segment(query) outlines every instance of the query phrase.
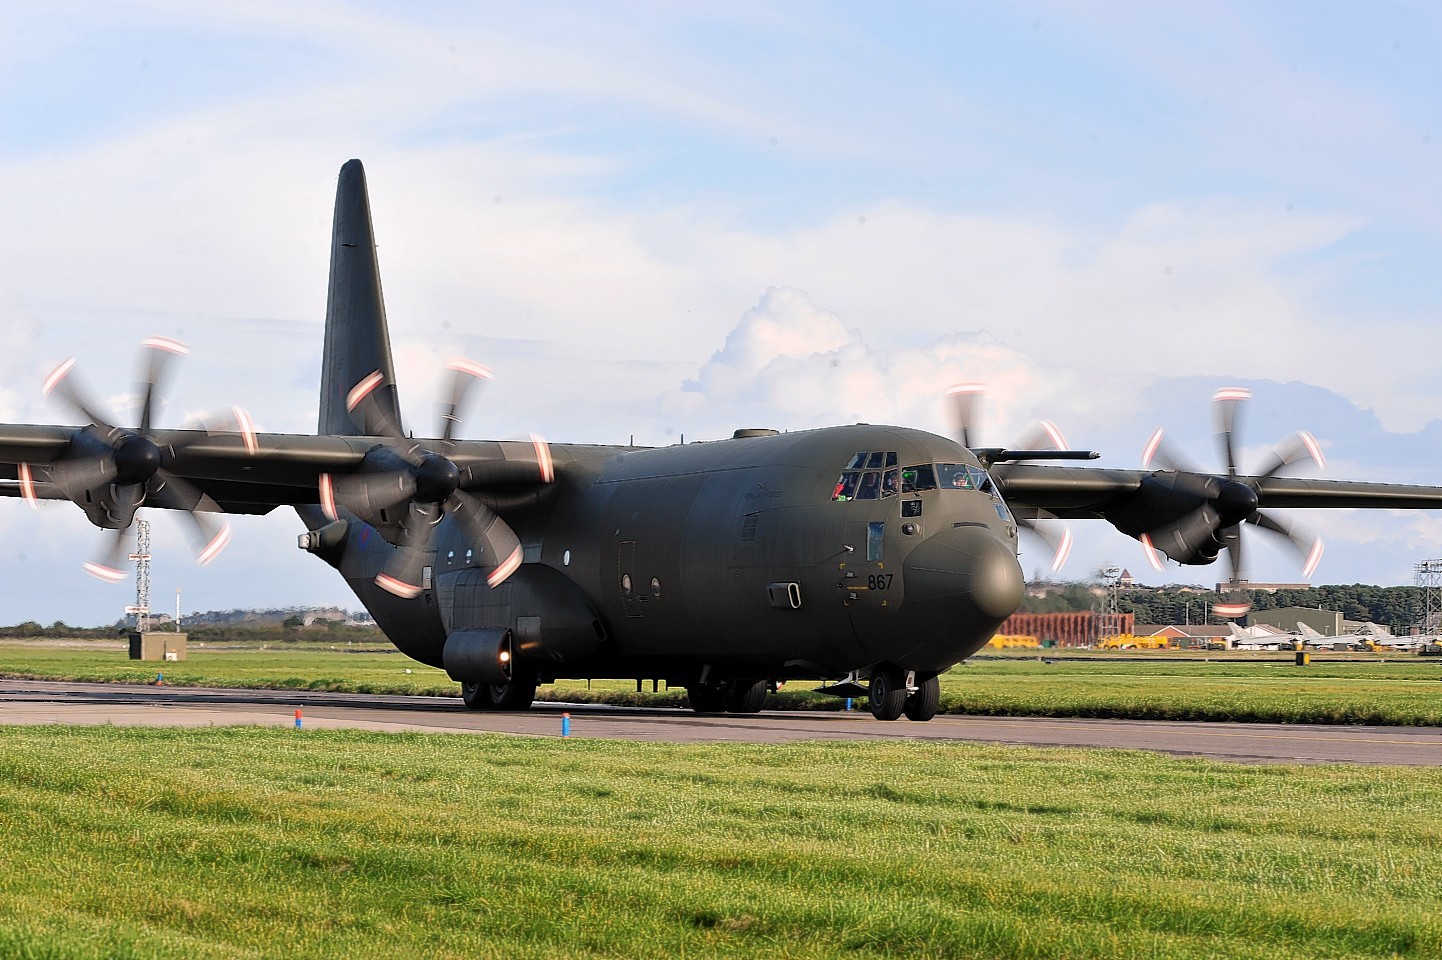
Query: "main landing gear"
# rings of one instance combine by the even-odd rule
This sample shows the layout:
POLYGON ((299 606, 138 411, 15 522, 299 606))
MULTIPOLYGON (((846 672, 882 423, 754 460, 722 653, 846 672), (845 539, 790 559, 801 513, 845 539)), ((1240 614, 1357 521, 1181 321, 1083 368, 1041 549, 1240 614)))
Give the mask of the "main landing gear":
POLYGON ((691 707, 698 713, 756 713, 761 710, 768 692, 768 682, 763 680, 734 680, 713 684, 694 684, 686 688, 691 707))
POLYGON ((520 711, 528 710, 534 702, 538 681, 535 669, 523 661, 518 660, 513 663, 511 680, 504 683, 462 683, 462 699, 467 707, 474 710, 520 711))
POLYGON ((939 679, 936 674, 903 673, 898 667, 884 665, 873 670, 868 691, 868 699, 871 713, 877 720, 892 721, 904 715, 911 721, 928 721, 938 712, 940 703, 939 679))

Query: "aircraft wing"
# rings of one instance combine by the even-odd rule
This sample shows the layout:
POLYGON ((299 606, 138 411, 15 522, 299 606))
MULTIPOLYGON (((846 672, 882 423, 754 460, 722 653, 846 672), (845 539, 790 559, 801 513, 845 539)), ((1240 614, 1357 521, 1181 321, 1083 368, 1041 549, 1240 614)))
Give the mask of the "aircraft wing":
MULTIPOLYGON (((998 464, 990 471, 1008 503, 1018 507, 1029 507, 1063 519, 1110 519, 1147 500, 1163 501, 1163 491, 1185 498, 1192 491, 1179 489, 1174 480, 1179 476, 1223 481, 1227 478, 1173 472, 1015 464, 998 464)), ((1442 486, 1429 486, 1282 477, 1259 478, 1240 476, 1235 479, 1256 489, 1257 507, 1291 509, 1324 508, 1405 509, 1442 509, 1442 486)))
MULTIPOLYGON (((209 433, 199 430, 154 430, 149 437, 160 450, 165 471, 184 480, 215 503, 198 507, 240 514, 264 514, 281 505, 319 504, 321 475, 344 475, 364 470, 374 451, 397 448, 396 441, 381 437, 272 434, 209 433)), ((22 464, 31 470, 30 488, 36 499, 72 499, 52 478, 52 467, 81 458, 103 459, 105 453, 86 448, 84 434, 96 432, 96 427, 0 424, 0 496, 26 496, 22 476, 22 464)), ((456 464, 466 487, 538 482, 534 444, 523 441, 453 441, 446 457, 456 464)), ((147 506, 196 509, 195 502, 147 500, 147 506)), ((440 440, 420 440, 413 443, 428 449, 438 449, 440 440)))

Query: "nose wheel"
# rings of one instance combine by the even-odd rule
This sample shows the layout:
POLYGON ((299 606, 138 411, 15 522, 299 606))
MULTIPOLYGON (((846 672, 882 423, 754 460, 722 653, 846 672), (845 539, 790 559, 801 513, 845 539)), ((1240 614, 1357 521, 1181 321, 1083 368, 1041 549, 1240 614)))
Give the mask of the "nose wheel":
POLYGON ((927 676, 910 673, 905 674, 897 667, 886 665, 873 669, 868 692, 869 709, 876 720, 891 721, 904 715, 911 721, 928 721, 938 712, 940 703, 939 678, 934 674, 927 676))

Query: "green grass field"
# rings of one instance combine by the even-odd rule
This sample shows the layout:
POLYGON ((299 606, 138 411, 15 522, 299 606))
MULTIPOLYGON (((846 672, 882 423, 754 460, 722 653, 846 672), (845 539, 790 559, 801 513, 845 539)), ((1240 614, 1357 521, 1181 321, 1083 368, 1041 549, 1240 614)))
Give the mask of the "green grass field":
MULTIPOLYGON (((1202 662, 1158 654, 1144 660, 1092 658, 1048 662, 1036 656, 973 660, 943 676, 943 710, 954 713, 1197 720, 1442 725, 1442 661, 1418 658, 1320 659, 1303 668, 1276 654, 1202 662)), ((150 682, 162 671, 169 684, 309 689, 375 693, 458 695, 458 686, 440 671, 396 654, 289 647, 260 650, 191 649, 187 662, 144 663, 127 660, 124 651, 95 645, 68 647, 18 642, 0 646, 0 675, 120 682, 150 682)), ((567 682, 541 688, 541 698, 633 704, 682 704, 680 689, 637 695, 633 681, 567 682)), ((840 708, 839 700, 806 692, 812 684, 794 683, 767 703, 769 708, 840 708)))
POLYGON ((1139 754, 926 744, 697 745, 248 729, 196 731, 50 727, 0 729, 0 956, 21 958, 574 957, 966 957, 989 958, 1434 957, 1442 954, 1441 778, 1425 769, 1239 767, 1139 754))

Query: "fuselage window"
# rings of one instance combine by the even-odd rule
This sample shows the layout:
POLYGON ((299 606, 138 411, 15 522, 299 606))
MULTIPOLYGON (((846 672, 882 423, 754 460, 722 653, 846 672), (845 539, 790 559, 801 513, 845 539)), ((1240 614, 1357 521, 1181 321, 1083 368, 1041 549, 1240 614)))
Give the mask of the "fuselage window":
POLYGON ((879 469, 883 466, 884 456, 883 452, 873 452, 869 454, 866 466, 869 469, 879 469))
POLYGON ((855 498, 860 474, 855 472, 844 472, 837 483, 832 499, 834 501, 847 501, 855 498))
POLYGON ((881 495, 882 499, 897 495, 899 491, 899 470, 893 467, 889 469, 883 474, 881 495))
POLYGON ((945 489, 978 490, 982 492, 990 492, 993 487, 988 474, 979 467, 963 464, 953 464, 941 463, 936 465, 939 487, 945 489))
POLYGON ((874 500, 880 497, 880 473, 875 471, 868 471, 862 475, 856 498, 862 500, 874 500))
POLYGON ((901 471, 901 493, 913 493, 936 489, 937 485, 934 468, 930 463, 921 465, 905 467, 901 471))
POLYGON ((850 460, 844 469, 853 470, 863 469, 866 465, 869 454, 865 452, 859 452, 850 460))

